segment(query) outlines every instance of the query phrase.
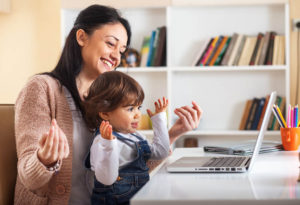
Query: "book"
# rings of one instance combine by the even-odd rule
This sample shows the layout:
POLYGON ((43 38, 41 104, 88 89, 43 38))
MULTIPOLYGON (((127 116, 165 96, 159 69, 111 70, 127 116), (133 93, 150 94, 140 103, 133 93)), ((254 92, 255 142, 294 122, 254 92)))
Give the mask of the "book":
MULTIPOLYGON (((285 109, 286 103, 286 98, 285 97, 281 97, 282 99, 281 98, 280 106, 278 105, 279 108, 282 112, 283 114, 285 109)), ((274 126, 274 130, 279 130, 280 129, 280 125, 278 121, 276 119, 276 122, 274 126)))
POLYGON ((239 60, 243 49, 245 44, 246 38, 248 36, 243 35, 241 40, 240 44, 236 53, 236 55, 233 62, 233 65, 236 65, 234 66, 238 65, 239 60))
POLYGON ((258 49, 256 56, 254 65, 258 65, 259 60, 261 53, 264 42, 265 37, 264 35, 261 39, 258 49))
POLYGON ((272 65, 278 65, 278 59, 279 43, 279 35, 275 35, 274 44, 273 54, 272 61, 272 65))
POLYGON ((151 61, 152 55, 154 48, 153 50, 154 43, 156 32, 156 30, 153 30, 150 38, 149 47, 149 51, 147 59, 147 66, 151 66, 151 61))
POLYGON ((216 51, 212 59, 211 58, 211 63, 210 61, 209 66, 211 66, 215 65, 215 63, 220 54, 223 49, 223 48, 225 45, 228 39, 228 36, 224 36, 220 44, 216 50, 216 51))
POLYGON ((246 39, 245 44, 238 63, 239 66, 245 66, 250 64, 251 57, 254 50, 255 44, 256 46, 257 37, 248 36, 246 39))
POLYGON ((231 40, 226 51, 225 52, 224 56, 221 62, 221 65, 225 66, 228 65, 228 62, 233 49, 235 43, 238 37, 238 34, 236 33, 235 32, 231 38, 231 40))
POLYGON ((264 33, 259 32, 257 36, 256 42, 252 55, 250 59, 250 61, 249 65, 255 65, 255 60, 258 53, 259 48, 260 44, 261 41, 264 35, 262 34, 264 33))
POLYGON ((150 41, 150 36, 145 36, 142 43, 141 54, 141 60, 140 67, 146 67, 147 65, 147 61, 149 53, 150 41))
POLYGON ((246 126, 246 122, 248 117, 251 106, 253 102, 253 99, 249 99, 249 101, 248 99, 245 105, 244 111, 242 117, 239 128, 239 130, 244 130, 246 126))
POLYGON ((209 58, 217 42, 219 37, 218 36, 214 38, 211 44, 210 44, 208 49, 200 64, 200 66, 204 66, 209 58))
POLYGON ((231 41, 232 37, 228 37, 228 38, 220 53, 215 62, 214 65, 220 65, 222 61, 228 47, 231 41))
POLYGON ((210 46, 214 39, 215 38, 210 38, 210 39, 201 55, 201 56, 198 60, 196 64, 196 66, 200 66, 200 65, 208 50, 210 46))
POLYGON ((199 49, 196 56, 195 57, 192 63, 192 66, 197 66, 198 63, 201 59, 204 54, 205 50, 208 46, 211 40, 211 38, 204 38, 206 39, 202 39, 199 43, 199 49))
POLYGON ((270 35, 270 37, 268 49, 266 59, 266 63, 264 64, 268 65, 272 65, 273 52, 274 48, 274 42, 276 33, 275 32, 271 32, 270 35))
MULTIPOLYGON (((216 146, 204 146, 203 148, 205 152, 210 152, 220 154, 240 155, 245 155, 243 156, 252 155, 253 153, 256 141, 252 140, 249 140, 241 144, 240 143, 235 145, 229 144, 231 145, 225 145, 224 147, 216 146)), ((259 153, 260 154, 284 150, 281 142, 275 141, 266 141, 265 139, 260 148, 259 153)))
POLYGON ((220 35, 222 36, 219 36, 217 41, 213 49, 212 50, 212 51, 208 59, 205 64, 205 66, 209 66, 209 65, 215 54, 218 49, 218 48, 223 40, 224 36, 220 35))
POLYGON ((246 124, 245 130, 251 130, 251 128, 254 118, 257 107, 260 99, 259 98, 255 98, 254 97, 253 102, 250 109, 246 124))
POLYGON ((265 65, 266 63, 267 52, 269 45, 271 32, 266 32, 263 43, 261 51, 259 58, 258 65, 265 65))
POLYGON ((278 41, 280 41, 279 45, 278 58, 278 65, 284 65, 285 63, 285 36, 281 35, 283 36, 280 36, 280 40, 278 41))
MULTIPOLYGON (((268 125, 268 130, 273 130, 274 129, 275 121, 276 123, 276 118, 273 113, 270 117, 268 125)), ((281 97, 277 95, 275 103, 276 105, 280 105, 281 97)))
POLYGON ((260 98, 260 100, 259 100, 257 108, 255 112, 253 122, 251 126, 251 130, 256 130, 258 126, 259 120, 262 113, 263 108, 265 104, 266 99, 263 97, 264 98, 260 98))
POLYGON ((230 66, 234 65, 234 62, 239 48, 242 40, 244 36, 245 35, 240 34, 239 33, 236 41, 234 45, 228 61, 227 65, 230 66))
POLYGON ((151 57, 150 62, 150 66, 154 66, 154 62, 157 48, 158 44, 159 35, 160 31, 160 28, 157 28, 156 30, 155 37, 153 43, 152 53, 150 59, 151 57))
POLYGON ((155 54, 154 61, 154 66, 165 66, 166 64, 166 26, 164 26, 160 27, 160 28, 158 40, 158 43, 155 54))
POLYGON ((260 117, 259 122, 257 126, 257 130, 260 130, 262 124, 263 118, 264 117, 268 102, 269 102, 270 95, 269 94, 266 98, 264 106, 260 117))

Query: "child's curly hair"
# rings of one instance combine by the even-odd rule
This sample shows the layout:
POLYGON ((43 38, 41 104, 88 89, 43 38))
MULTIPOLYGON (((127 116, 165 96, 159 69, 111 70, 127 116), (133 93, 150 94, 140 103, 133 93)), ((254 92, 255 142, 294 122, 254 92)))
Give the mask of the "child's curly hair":
POLYGON ((89 89, 88 95, 82 103, 84 111, 84 117, 87 124, 90 130, 94 131, 98 128, 101 123, 103 119, 100 119, 99 112, 110 112, 116 109, 121 106, 136 105, 141 105, 144 99, 144 92, 142 88, 136 80, 124 73, 117 71, 110 71, 102 74, 94 81, 89 89))

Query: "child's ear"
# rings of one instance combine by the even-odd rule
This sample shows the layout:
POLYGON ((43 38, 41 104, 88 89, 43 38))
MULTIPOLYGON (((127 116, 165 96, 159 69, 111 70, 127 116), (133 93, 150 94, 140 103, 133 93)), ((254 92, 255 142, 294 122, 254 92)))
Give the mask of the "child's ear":
POLYGON ((99 112, 99 117, 104 120, 107 121, 109 120, 109 114, 106 112, 99 112))

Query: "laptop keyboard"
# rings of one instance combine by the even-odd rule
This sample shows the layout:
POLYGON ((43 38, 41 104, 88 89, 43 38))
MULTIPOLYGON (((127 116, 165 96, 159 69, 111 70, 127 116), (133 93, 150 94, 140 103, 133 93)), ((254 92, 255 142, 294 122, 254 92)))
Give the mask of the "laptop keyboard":
POLYGON ((217 158, 213 158, 205 164, 202 166, 209 167, 238 167, 243 163, 246 158, 244 157, 219 157, 217 158))

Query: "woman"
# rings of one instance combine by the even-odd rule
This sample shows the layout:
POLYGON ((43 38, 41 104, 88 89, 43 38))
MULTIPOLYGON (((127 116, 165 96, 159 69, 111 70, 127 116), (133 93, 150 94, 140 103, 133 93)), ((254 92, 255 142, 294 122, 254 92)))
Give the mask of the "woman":
MULTIPOLYGON (((121 56, 130 43, 131 33, 129 23, 118 14, 117 10, 112 8, 98 5, 93 5, 80 12, 68 37, 58 63, 52 72, 32 77, 20 93, 15 105, 15 129, 18 160, 18 173, 15 191, 15 204, 90 204, 90 197, 89 182, 93 175, 84 169, 83 161, 92 141, 92 133, 89 132, 83 119, 84 113, 81 106, 82 99, 84 99, 91 84, 99 75, 105 72, 114 70, 120 63, 121 56)), ((187 106, 176 109, 175 113, 180 117, 169 131, 170 142, 172 143, 182 134, 197 127, 202 112, 194 101, 192 107, 187 106)))

